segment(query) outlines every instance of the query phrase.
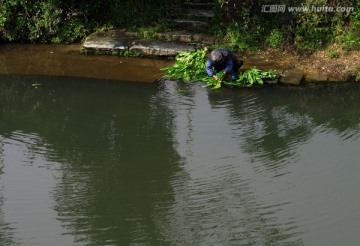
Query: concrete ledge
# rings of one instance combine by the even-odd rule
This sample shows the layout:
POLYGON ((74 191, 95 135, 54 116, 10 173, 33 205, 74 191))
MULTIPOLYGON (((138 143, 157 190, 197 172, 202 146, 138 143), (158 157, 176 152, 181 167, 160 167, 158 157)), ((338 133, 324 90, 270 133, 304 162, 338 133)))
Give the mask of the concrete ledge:
POLYGON ((157 40, 142 40, 138 41, 134 41, 131 47, 129 48, 130 52, 132 52, 145 56, 150 56, 167 57, 176 56, 177 53, 181 51, 193 51, 194 47, 193 46, 177 44, 173 43, 166 42, 162 42, 157 40))
POLYGON ((208 2, 192 1, 194 2, 184 2, 183 5, 190 8, 195 9, 209 9, 214 7, 215 5, 215 3, 211 2, 210 3, 208 2))
POLYGON ((279 81, 280 83, 292 85, 300 85, 301 82, 303 78, 304 74, 305 73, 301 70, 297 69, 288 69, 290 70, 285 70, 282 75, 279 81))
POLYGON ((108 54, 108 55, 135 56, 162 57, 174 57, 178 52, 183 51, 191 51, 195 49, 194 46, 174 43, 170 42, 165 42, 157 40, 149 40, 137 39, 135 35, 129 35, 124 32, 116 30, 109 30, 111 31, 96 32, 87 37, 85 41, 82 46, 82 52, 85 53, 108 54))
POLYGON ((92 34, 87 37, 83 45, 85 48, 92 49, 127 49, 130 39, 124 32, 117 30, 111 30, 109 31, 97 32, 92 34))
POLYGON ((173 32, 159 33, 158 32, 157 37, 160 39, 168 41, 181 42, 192 42, 193 40, 193 35, 190 33, 186 31, 171 31, 173 32))
POLYGON ((326 83, 328 80, 327 76, 323 75, 315 74, 308 74, 307 76, 306 74, 304 81, 307 83, 326 83))
POLYGON ((171 25, 175 27, 179 27, 183 29, 190 30, 199 30, 203 28, 206 28, 210 25, 206 22, 197 20, 179 19, 171 19, 173 20, 168 20, 168 21, 171 25))

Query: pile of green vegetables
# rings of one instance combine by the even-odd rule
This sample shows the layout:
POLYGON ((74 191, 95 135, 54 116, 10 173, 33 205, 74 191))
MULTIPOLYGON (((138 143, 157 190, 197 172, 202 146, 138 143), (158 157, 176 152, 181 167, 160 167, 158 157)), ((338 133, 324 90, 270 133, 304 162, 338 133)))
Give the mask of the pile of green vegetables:
POLYGON ((214 89, 220 88, 223 85, 231 87, 249 87, 257 85, 259 86, 263 85, 265 79, 272 79, 276 77, 274 71, 270 71, 266 72, 254 67, 250 69, 239 75, 239 77, 235 80, 230 79, 225 77, 223 72, 218 73, 217 75, 220 79, 220 81, 215 80, 214 78, 207 75, 205 66, 208 59, 207 55, 207 51, 208 50, 205 49, 188 52, 189 51, 179 52, 176 57, 176 61, 174 65, 170 67, 168 67, 161 69, 167 71, 166 76, 171 79, 175 79, 182 80, 186 82, 194 81, 192 82, 201 81, 206 82, 206 86, 212 87, 214 89))

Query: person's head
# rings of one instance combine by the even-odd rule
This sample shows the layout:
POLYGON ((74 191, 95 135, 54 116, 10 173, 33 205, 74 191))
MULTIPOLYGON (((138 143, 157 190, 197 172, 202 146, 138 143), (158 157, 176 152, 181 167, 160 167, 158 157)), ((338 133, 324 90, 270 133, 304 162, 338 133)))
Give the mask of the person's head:
POLYGON ((223 61, 223 57, 220 51, 218 50, 213 50, 210 54, 210 58, 212 61, 213 62, 216 64, 222 63, 223 61))

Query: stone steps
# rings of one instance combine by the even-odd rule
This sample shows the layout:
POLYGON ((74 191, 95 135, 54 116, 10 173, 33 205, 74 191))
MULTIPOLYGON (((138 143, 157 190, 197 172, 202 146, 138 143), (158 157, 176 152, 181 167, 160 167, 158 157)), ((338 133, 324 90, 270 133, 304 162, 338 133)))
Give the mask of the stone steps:
POLYGON ((211 1, 197 1, 192 0, 192 1, 182 1, 182 7, 174 10, 174 12, 169 15, 168 21, 174 30, 186 30, 194 32, 199 32, 203 33, 209 27, 209 23, 214 16, 213 9, 215 5, 213 0, 211 1))
POLYGON ((181 19, 172 19, 168 22, 173 26, 171 27, 176 28, 184 30, 198 31, 199 30, 205 29, 209 26, 208 22, 201 21, 197 20, 181 19))
POLYGON ((179 8, 180 9, 175 9, 174 13, 170 14, 170 17, 175 19, 180 17, 178 13, 181 13, 181 17, 185 19, 194 20, 198 20, 206 22, 211 21, 211 20, 214 16, 214 12, 211 10, 197 9, 179 8))
POLYGON ((186 2, 201 3, 213 3, 213 1, 211 0, 185 0, 182 2, 186 2))
POLYGON ((201 2, 190 1, 186 1, 182 3, 184 4, 183 5, 188 8, 197 9, 210 9, 214 8, 215 4, 213 1, 201 2))
POLYGON ((195 17, 202 18, 200 17, 207 18, 213 18, 214 16, 214 11, 212 10, 200 9, 202 10, 196 9, 188 9, 184 11, 184 15, 187 16, 191 17, 195 17))
POLYGON ((211 36, 207 36, 202 34, 192 33, 188 31, 184 30, 180 30, 182 31, 175 31, 163 33, 158 33, 157 35, 158 39, 170 42, 192 43, 196 43, 198 45, 195 47, 209 47, 213 44, 217 44, 221 42, 221 40, 211 36))
POLYGON ((204 0, 195 0, 187 1, 183 0, 181 7, 175 9, 169 14, 168 23, 171 27, 172 31, 163 33, 157 33, 156 37, 161 40, 170 42, 191 43, 197 43, 197 47, 211 46, 214 42, 214 38, 207 37, 203 34, 208 28, 210 22, 214 16, 213 8, 214 4, 214 1, 204 0), (192 6, 200 7, 198 8, 192 8, 192 6))

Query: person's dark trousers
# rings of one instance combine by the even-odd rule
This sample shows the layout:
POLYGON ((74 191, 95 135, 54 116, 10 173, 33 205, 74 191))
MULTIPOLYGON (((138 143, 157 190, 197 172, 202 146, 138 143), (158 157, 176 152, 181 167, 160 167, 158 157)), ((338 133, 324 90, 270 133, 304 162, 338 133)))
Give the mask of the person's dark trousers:
POLYGON ((243 60, 235 60, 234 63, 233 70, 237 75, 238 73, 240 68, 243 64, 243 60))

